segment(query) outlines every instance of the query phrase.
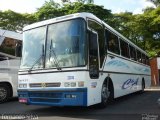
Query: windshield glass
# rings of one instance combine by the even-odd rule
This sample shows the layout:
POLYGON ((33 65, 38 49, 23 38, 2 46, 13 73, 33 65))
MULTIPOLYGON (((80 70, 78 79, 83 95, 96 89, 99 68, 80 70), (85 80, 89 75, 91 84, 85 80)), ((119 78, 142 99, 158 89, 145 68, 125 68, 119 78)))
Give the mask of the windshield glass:
POLYGON ((44 57, 41 57, 43 53, 42 50, 43 47, 45 42, 46 31, 46 27, 39 27, 41 28, 31 29, 33 30, 26 31, 22 34, 24 34, 23 42, 22 59, 20 68, 23 69, 28 69, 32 67, 35 67, 32 69, 38 68, 42 68, 43 64, 42 62, 43 62, 42 58, 44 57), (36 64, 35 62, 39 59, 40 59, 36 64))
POLYGON ((21 66, 20 69, 31 69, 29 68, 35 69, 39 69, 43 68, 44 65, 46 69, 47 68, 52 68, 73 67, 84 66, 86 63, 86 45, 85 41, 86 37, 86 32, 85 21, 82 19, 76 19, 72 20, 56 23, 49 25, 48 24, 47 36, 46 33, 46 25, 45 27, 41 27, 26 31, 24 33, 23 45, 22 56, 21 66), (43 54, 43 49, 44 45, 47 48, 44 48, 45 57, 41 57, 43 54), (44 44, 47 37, 46 45, 44 44))
POLYGON ((57 63, 59 67, 70 67, 81 66, 85 65, 85 44, 85 33, 86 35, 85 28, 85 22, 81 19, 75 19, 77 20, 72 20, 54 24, 49 25, 48 29, 47 42, 46 61, 46 68, 50 68, 55 67, 57 63))

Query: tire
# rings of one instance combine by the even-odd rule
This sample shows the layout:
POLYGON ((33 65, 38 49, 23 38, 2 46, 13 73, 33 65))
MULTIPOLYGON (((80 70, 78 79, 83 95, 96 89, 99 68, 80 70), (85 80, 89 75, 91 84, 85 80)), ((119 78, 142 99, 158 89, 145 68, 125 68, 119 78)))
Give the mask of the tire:
POLYGON ((0 87, 0 103, 6 102, 8 99, 10 95, 10 87, 4 84, 1 84, 0 87))
POLYGON ((105 82, 102 86, 101 95, 101 103, 99 104, 100 108, 105 108, 111 100, 113 91, 111 88, 110 90, 105 82))

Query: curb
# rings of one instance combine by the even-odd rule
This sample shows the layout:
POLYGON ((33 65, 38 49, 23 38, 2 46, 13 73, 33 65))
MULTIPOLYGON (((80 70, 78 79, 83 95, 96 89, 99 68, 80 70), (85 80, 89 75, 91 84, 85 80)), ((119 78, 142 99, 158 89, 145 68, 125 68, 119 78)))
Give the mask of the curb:
POLYGON ((156 88, 147 88, 143 91, 160 91, 160 88, 158 87, 156 88))

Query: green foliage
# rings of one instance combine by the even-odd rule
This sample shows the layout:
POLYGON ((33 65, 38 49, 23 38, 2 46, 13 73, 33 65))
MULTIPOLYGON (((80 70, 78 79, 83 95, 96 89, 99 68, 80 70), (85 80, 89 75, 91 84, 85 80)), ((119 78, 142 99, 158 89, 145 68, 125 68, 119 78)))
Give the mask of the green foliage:
POLYGON ((76 0, 76 2, 71 2, 71 0, 61 0, 63 4, 60 4, 53 1, 55 0, 50 0, 49 2, 45 2, 38 10, 37 8, 37 12, 32 14, 22 14, 9 10, 4 12, 0 11, 0 28, 16 31, 22 31, 22 28, 27 25, 35 22, 57 17, 60 16, 71 14, 79 12, 88 12, 92 13, 105 22, 111 26, 140 47, 147 51, 151 57, 157 56, 160 55, 160 4, 160 0, 147 0, 153 2, 156 6, 156 8, 147 8, 145 9, 143 14, 132 15, 134 14, 127 12, 116 14, 112 14, 110 10, 104 8, 104 6, 95 5, 93 0, 76 0))
POLYGON ((3 11, 5 12, 0 11, 0 28, 3 29, 11 30, 16 31, 22 31, 22 28, 27 24, 29 24, 35 21, 34 17, 35 19, 34 15, 28 14, 22 14, 14 12, 14 11, 9 10, 7 11, 3 11))
POLYGON ((1 45, 0 50, 0 52, 3 52, 14 56, 15 54, 15 49, 10 47, 2 47, 1 45))
POLYGON ((160 6, 160 0, 146 0, 152 2, 156 7, 160 6))
POLYGON ((112 26, 118 31, 128 38, 133 42, 143 49, 147 51, 149 53, 150 57, 153 57, 159 55, 160 51, 160 13, 160 7, 155 8, 157 9, 151 8, 149 8, 145 9, 143 14, 134 15, 131 13, 126 12, 124 13, 117 14, 113 15, 115 16, 112 20, 112 26))
POLYGON ((104 7, 102 6, 100 6, 92 4, 84 4, 83 1, 79 2, 75 2, 71 3, 63 4, 63 6, 59 5, 61 4, 56 3, 52 0, 49 1, 51 2, 46 2, 41 8, 40 7, 36 13, 36 17, 38 21, 43 20, 44 20, 60 16, 65 15, 81 12, 89 12, 94 14, 98 17, 103 20, 107 20, 107 18, 108 18, 112 15, 110 10, 104 9, 104 7))
POLYGON ((64 15, 65 14, 61 11, 60 4, 58 3, 56 3, 52 0, 48 1, 50 2, 45 2, 45 4, 40 8, 38 10, 35 14, 37 21, 39 21, 49 19, 60 16, 64 15))

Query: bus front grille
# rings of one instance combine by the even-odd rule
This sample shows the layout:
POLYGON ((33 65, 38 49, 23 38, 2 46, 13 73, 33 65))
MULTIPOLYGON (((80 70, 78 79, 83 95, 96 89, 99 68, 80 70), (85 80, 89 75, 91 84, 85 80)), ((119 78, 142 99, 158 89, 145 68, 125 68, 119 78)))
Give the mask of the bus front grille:
POLYGON ((29 93, 29 97, 33 97, 46 98, 61 98, 62 97, 62 93, 59 93, 55 92, 57 93, 51 92, 31 92, 33 93, 29 93))
POLYGON ((63 95, 64 94, 60 93, 55 92, 57 93, 52 92, 48 93, 49 92, 32 92, 28 94, 30 101, 33 102, 48 103, 58 103, 62 100, 60 99, 63 99, 63 95))
POLYGON ((59 82, 55 83, 33 83, 29 84, 30 88, 43 87, 60 87, 61 83, 59 82))
POLYGON ((58 99, 49 99, 35 98, 30 98, 30 101, 33 102, 46 103, 58 103, 62 100, 58 99))

